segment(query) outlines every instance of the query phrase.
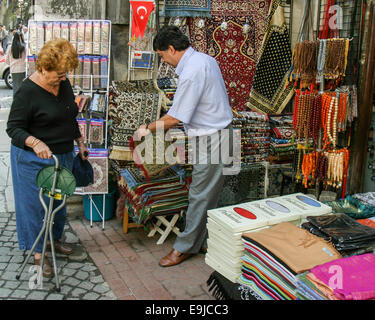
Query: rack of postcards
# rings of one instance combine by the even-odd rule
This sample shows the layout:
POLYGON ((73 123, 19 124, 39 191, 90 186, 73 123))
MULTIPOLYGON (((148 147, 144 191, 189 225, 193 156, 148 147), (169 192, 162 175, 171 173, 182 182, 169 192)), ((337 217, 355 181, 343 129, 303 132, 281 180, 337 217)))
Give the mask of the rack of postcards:
MULTIPOLYGON (((79 63, 77 68, 69 73, 68 77, 73 89, 79 110, 77 120, 81 133, 90 152, 89 160, 94 170, 94 184, 87 187, 77 188, 75 193, 84 196, 84 202, 89 201, 91 227, 93 220, 93 208, 100 217, 104 228, 106 201, 106 194, 108 194, 108 106, 109 78, 111 43, 111 20, 66 20, 52 21, 48 20, 42 21, 30 20, 28 25, 29 35, 27 47, 27 75, 32 74, 36 69, 37 54, 47 41, 63 37, 71 42, 78 54, 79 63), (98 208, 97 203, 101 203, 103 208, 98 208), (99 196, 104 198, 96 202, 99 196)), ((77 146, 74 151, 78 152, 77 146)))

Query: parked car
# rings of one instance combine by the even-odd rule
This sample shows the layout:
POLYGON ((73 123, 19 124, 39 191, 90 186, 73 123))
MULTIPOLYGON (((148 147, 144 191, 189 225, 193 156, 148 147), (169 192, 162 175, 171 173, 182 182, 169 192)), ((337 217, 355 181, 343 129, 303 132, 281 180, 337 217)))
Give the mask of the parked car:
POLYGON ((12 83, 12 77, 10 72, 10 68, 8 64, 6 64, 6 59, 5 54, 4 56, 0 56, 0 79, 3 79, 5 82, 8 88, 11 89, 13 88, 12 83))

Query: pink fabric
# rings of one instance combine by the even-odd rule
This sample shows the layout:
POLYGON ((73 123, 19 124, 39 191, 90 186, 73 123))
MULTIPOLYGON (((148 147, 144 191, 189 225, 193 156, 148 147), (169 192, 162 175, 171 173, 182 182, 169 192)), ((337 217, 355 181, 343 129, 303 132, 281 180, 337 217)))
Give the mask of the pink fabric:
POLYGON ((327 286, 333 289, 335 296, 342 300, 368 300, 375 299, 375 255, 370 253, 357 256, 348 257, 336 260, 314 267, 310 271, 313 275, 327 286))

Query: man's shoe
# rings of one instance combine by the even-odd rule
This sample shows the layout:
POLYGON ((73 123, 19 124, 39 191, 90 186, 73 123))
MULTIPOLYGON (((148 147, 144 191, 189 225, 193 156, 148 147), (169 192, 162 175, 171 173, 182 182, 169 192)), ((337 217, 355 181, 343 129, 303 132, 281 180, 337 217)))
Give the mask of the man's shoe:
MULTIPOLYGON (((73 249, 69 247, 57 240, 54 240, 54 247, 56 252, 66 255, 69 255, 73 253, 73 249)), ((51 247, 50 242, 48 242, 48 249, 52 248, 51 247)))
MULTIPOLYGON (((44 264, 42 270, 43 277, 50 278, 54 277, 53 276, 53 272, 51 264, 48 258, 46 256, 44 259, 44 264)), ((40 266, 41 262, 41 258, 36 260, 34 256, 34 265, 39 266, 40 266)))
POLYGON ((168 255, 164 257, 159 261, 159 265, 162 267, 168 267, 176 265, 180 263, 185 260, 191 256, 191 254, 187 253, 181 253, 174 249, 172 249, 172 250, 168 255))

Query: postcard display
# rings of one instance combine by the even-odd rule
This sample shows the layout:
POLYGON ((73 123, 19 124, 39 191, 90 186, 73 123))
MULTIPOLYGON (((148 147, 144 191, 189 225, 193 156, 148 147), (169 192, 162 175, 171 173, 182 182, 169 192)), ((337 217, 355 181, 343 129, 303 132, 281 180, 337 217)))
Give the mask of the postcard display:
MULTIPOLYGON (((108 148, 107 144, 108 126, 108 104, 111 34, 111 22, 107 20, 77 20, 43 21, 29 20, 29 36, 27 46, 27 75, 32 74, 35 70, 35 64, 38 52, 47 41, 58 38, 64 38, 70 41, 78 53, 79 63, 78 67, 68 74, 76 99, 79 110, 77 120, 81 133, 90 152, 89 160, 94 170, 94 184, 76 189, 76 194, 88 196, 90 204, 90 222, 92 227, 92 211, 94 206, 102 221, 102 226, 104 230, 105 202, 108 191, 108 148), (98 208, 93 199, 92 195, 103 195, 102 208, 98 208)), ((74 147, 77 154, 78 148, 74 147)))
POLYGON ((289 195, 259 200, 226 207, 219 208, 208 211, 207 227, 208 231, 208 246, 205 261, 211 267, 231 281, 236 282, 241 273, 241 265, 244 247, 241 237, 244 232, 254 232, 284 222, 288 222, 298 225, 305 222, 307 216, 315 216, 332 213, 332 208, 301 193, 297 193, 289 195))

